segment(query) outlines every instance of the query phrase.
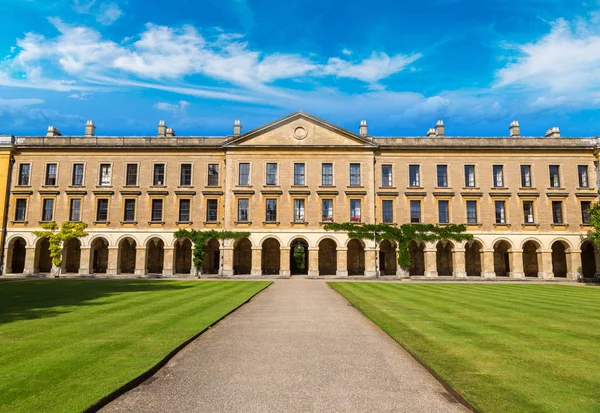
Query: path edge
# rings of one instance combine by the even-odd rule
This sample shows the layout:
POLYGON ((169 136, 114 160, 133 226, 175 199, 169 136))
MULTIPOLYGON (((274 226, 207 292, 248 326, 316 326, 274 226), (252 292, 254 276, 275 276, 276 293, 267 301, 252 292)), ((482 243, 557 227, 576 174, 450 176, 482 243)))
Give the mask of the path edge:
POLYGON ((481 413, 457 391, 453 388, 438 374, 434 371, 413 352, 393 337, 384 329, 376 323, 359 308, 349 301, 344 295, 340 293, 332 287, 329 281, 325 283, 337 294, 347 301, 349 305, 356 309, 358 312, 389 337, 403 349, 417 362, 432 376, 461 404, 470 411, 474 413, 481 413))
POLYGON ((233 313, 251 301, 255 296, 264 291, 274 283, 272 281, 266 286, 250 296, 248 299, 213 322, 209 325, 186 340, 169 352, 165 357, 160 360, 152 367, 110 393, 99 400, 83 411, 83 413, 95 413, 119 397, 139 386, 155 374, 170 361, 173 357, 208 330, 233 313))

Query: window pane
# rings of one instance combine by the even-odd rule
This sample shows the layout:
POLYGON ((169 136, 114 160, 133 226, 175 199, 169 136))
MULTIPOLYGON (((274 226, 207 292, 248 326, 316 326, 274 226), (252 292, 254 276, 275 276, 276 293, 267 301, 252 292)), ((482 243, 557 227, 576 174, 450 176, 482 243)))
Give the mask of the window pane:
POLYGON ((559 169, 559 165, 550 165, 549 169, 550 175, 550 186, 553 187, 560 187, 559 169))
POLYGON ((238 221, 248 221, 248 204, 249 200, 247 199, 238 199, 238 221))
POLYGON ((562 207, 562 202, 560 201, 553 201, 552 204, 553 224, 562 224, 563 222, 562 207))
POLYGON ((154 166, 154 170, 153 185, 156 186, 161 186, 165 185, 164 175, 165 169, 165 168, 164 164, 155 164, 154 166))
POLYGON ((55 164, 47 164, 46 175, 46 185, 53 186, 57 184, 57 165, 55 164))
POLYGON ((238 184, 241 185, 249 185, 249 176, 250 164, 248 163, 240 163, 239 166, 239 177, 238 184))
POLYGON ((25 199, 17 199, 16 202, 15 217, 15 221, 24 221, 26 217, 27 200, 25 199))
POLYGON ((52 199, 44 199, 43 204, 43 208, 42 221, 52 221, 53 219, 53 210, 54 200, 52 199))
POLYGON ((265 220, 269 222, 273 222, 277 221, 277 200, 275 199, 267 199, 266 202, 266 218, 265 220))
POLYGON ((447 165, 438 165, 437 168, 437 186, 440 187, 447 187, 448 185, 447 172, 447 165))
POLYGON ((208 186, 219 186, 219 165, 217 164, 209 164, 208 167, 208 186))
POLYGON ((475 187, 475 166, 473 165, 465 165, 465 187, 475 187))
POLYGON ((294 202, 294 221, 304 221, 305 219, 305 200, 303 199, 295 199, 294 202))
POLYGON ((420 170, 419 165, 409 165, 409 186, 414 187, 419 187, 420 185, 420 170))
POLYGON ((329 186, 333 185, 333 167, 331 163, 326 163, 322 164, 322 185, 325 186, 329 186))
POLYGON ((581 202, 582 222, 584 224, 590 224, 591 220, 590 214, 589 211, 591 207, 591 202, 589 201, 584 201, 582 202, 581 202))
POLYGON ((30 175, 30 164, 21 164, 19 170, 19 174, 18 185, 29 185, 30 175))
POLYGON ((124 221, 128 221, 128 222, 136 220, 135 219, 135 205, 136 201, 133 199, 126 199, 125 201, 124 216, 124 221))
POLYGON ((188 199, 181 199, 179 203, 179 217, 178 221, 181 222, 189 222, 190 220, 190 200, 188 199))
POLYGON ((160 199, 153 199, 152 202, 152 213, 151 220, 155 222, 161 222, 163 218, 162 217, 163 201, 160 199))
POLYGON ((329 199, 323 199, 322 202, 322 221, 326 222, 333 221, 333 200, 329 199))
POLYGON ((579 165, 578 168, 579 187, 583 188, 587 188, 589 186, 588 177, 588 170, 587 166, 583 165, 579 165))
POLYGON ((181 164, 180 181, 180 186, 191 186, 192 184, 192 165, 190 164, 181 164))
POLYGON ((505 201, 495 201, 495 211, 496 223, 500 224, 506 222, 505 217, 505 201))
POLYGON ((468 201, 466 202, 467 216, 467 223, 473 223, 471 224, 477 223, 477 201, 468 201))
POLYGON ((72 221, 80 221, 80 214, 81 200, 79 199, 71 199, 70 202, 70 209, 69 220, 72 221))
POLYGON ((360 164, 358 164, 352 163, 354 164, 350 164, 350 186, 360 186, 361 182, 360 171, 360 164))
POLYGON ((385 187, 391 187, 392 185, 392 165, 382 165, 382 186, 385 187))
POLYGON ((106 186, 110 185, 111 181, 111 177, 110 164, 101 164, 100 167, 100 185, 102 186, 106 186))
POLYGON ((294 166, 294 185, 305 185, 305 164, 301 163, 295 163, 294 166))
POLYGON ((137 185, 137 177, 138 165, 136 164, 128 164, 127 167, 126 181, 126 185, 130 186, 134 186, 137 185))
POLYGON ((529 165, 521 165, 521 186, 524 187, 531 187, 531 166, 529 165))
POLYGON ((351 200, 350 201, 350 221, 353 222, 360 222, 361 220, 361 200, 353 199, 351 200))
POLYGON ((534 201, 524 201, 523 204, 524 219, 524 223, 534 223, 533 202, 534 201))
POLYGON ((210 199, 212 200, 207 200, 207 221, 210 222, 214 222, 218 220, 218 212, 217 210, 218 200, 214 199, 210 199))
POLYGON ((439 201, 438 202, 438 207, 439 223, 449 223, 449 202, 446 200, 441 200, 439 201))
POLYGON ((83 172, 84 166, 85 165, 76 163, 73 166, 72 186, 79 186, 83 185, 83 172))
POLYGON ((391 200, 383 200, 382 203, 382 221, 385 223, 392 223, 393 221, 393 201, 391 200))
POLYGON ((493 183, 494 187, 502 187, 504 186, 503 181, 503 167, 500 165, 494 165, 493 168, 493 183))
POLYGON ((411 200, 410 203, 410 211, 411 223, 420 223, 421 221, 421 202, 418 200, 411 200))
POLYGON ((107 221, 108 219, 108 199, 98 199, 97 202, 97 210, 96 221, 103 222, 107 221))
POLYGON ((267 163, 267 169, 266 174, 267 172, 266 179, 266 184, 269 185, 276 185, 277 183, 277 164, 275 163, 267 163))

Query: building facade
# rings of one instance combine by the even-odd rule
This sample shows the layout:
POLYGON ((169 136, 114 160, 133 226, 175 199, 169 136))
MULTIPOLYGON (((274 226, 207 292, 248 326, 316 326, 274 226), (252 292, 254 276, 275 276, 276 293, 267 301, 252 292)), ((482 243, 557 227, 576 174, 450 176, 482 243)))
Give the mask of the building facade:
POLYGON ((365 121, 360 122, 359 133, 354 133, 300 111, 244 134, 237 120, 232 135, 221 137, 178 136, 161 120, 156 137, 96 137, 94 123, 87 121, 84 136, 63 136, 52 126, 44 137, 3 137, 13 160, 6 165, 9 192, 4 257, 4 274, 47 274, 53 271, 46 240, 33 235, 43 222, 87 222, 89 235, 81 240, 72 240, 64 246, 63 273, 110 276, 180 276, 194 274, 191 241, 173 237, 178 228, 217 229, 251 232, 247 239, 207 242, 203 274, 265 276, 303 273, 312 276, 383 276, 557 278, 574 279, 595 274, 600 267, 599 252, 586 238, 590 226, 588 210, 598 197, 596 162, 599 146, 596 138, 563 138, 555 127, 540 137, 521 137, 518 122, 511 123, 508 137, 446 137, 441 120, 423 137, 372 137, 365 121), (465 224, 475 240, 464 243, 445 241, 434 243, 413 242, 410 246, 412 265, 408 272, 397 267, 394 242, 350 239, 345 233, 324 231, 324 224, 334 222, 402 224, 412 222, 440 224, 465 224))

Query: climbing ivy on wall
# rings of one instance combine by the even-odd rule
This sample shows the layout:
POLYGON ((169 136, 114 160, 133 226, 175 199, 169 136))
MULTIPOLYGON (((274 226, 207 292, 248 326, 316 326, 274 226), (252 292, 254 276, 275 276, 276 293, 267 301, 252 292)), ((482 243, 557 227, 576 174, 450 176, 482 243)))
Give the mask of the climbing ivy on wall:
POLYGON ((230 239, 238 239, 251 236, 249 232, 239 232, 220 230, 206 230, 204 231, 192 229, 180 229, 173 233, 175 238, 188 238, 194 245, 192 253, 195 268, 201 273, 204 260, 206 241, 212 238, 221 240, 230 239))
POLYGON ((593 228, 593 230, 589 232, 588 236, 591 241, 598 247, 600 247, 600 203, 596 203, 589 209, 590 218, 590 222, 593 228))
POLYGON ((420 241, 427 242, 441 240, 453 240, 459 242, 470 240, 473 238, 472 234, 467 233, 465 225, 454 225, 439 226, 431 224, 405 224, 398 226, 393 226, 386 224, 372 224, 356 225, 349 223, 331 223, 324 225, 326 230, 347 232, 350 238, 369 239, 379 242, 385 239, 395 240, 398 245, 398 263, 401 268, 406 269, 410 268, 411 263, 409 249, 409 245, 411 241, 420 241))
POLYGON ((64 243, 72 239, 81 238, 86 236, 89 234, 84 230, 88 227, 86 223, 63 222, 59 229, 58 225, 54 222, 49 222, 47 223, 42 223, 41 226, 45 231, 34 231, 33 234, 39 237, 48 239, 49 243, 49 254, 52 259, 52 262, 54 266, 58 267, 58 272, 54 275, 59 277, 60 271, 60 267, 62 263, 62 255, 64 243))

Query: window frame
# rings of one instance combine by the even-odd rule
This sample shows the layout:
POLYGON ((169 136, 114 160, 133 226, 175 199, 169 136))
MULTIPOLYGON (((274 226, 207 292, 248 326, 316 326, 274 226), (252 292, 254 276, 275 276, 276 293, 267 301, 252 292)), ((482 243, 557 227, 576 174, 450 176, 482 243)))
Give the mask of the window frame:
POLYGON ((26 222, 27 220, 27 212, 28 198, 16 198, 15 201, 15 206, 14 213, 13 218, 14 216, 14 222, 26 222), (19 219, 19 205, 20 201, 24 201, 23 215, 22 219, 19 219))
POLYGON ((306 163, 300 162, 298 163, 294 163, 293 166, 293 186, 307 186, 306 179, 306 163), (297 173, 296 169, 297 165, 298 167, 302 166, 302 172, 301 174, 297 173), (301 183, 296 179, 300 177, 301 177, 301 183))
POLYGON ((521 188, 532 188, 533 186, 532 165, 528 164, 522 164, 524 165, 520 165, 520 182, 521 188), (524 174, 524 169, 522 168, 528 168, 529 176, 529 183, 527 186, 524 179, 525 175, 524 174))
POLYGON ((390 188, 394 187, 393 172, 393 164, 382 164, 381 167, 381 187, 390 188), (388 182, 385 181, 384 169, 389 168, 389 173, 388 182))
POLYGON ((562 169, 560 165, 556 164, 552 164, 548 166, 548 171, 549 183, 548 187, 551 188, 561 188, 562 186, 561 187, 562 180, 560 174, 562 169), (557 185, 553 185, 553 179, 552 168, 554 167, 558 168, 556 170, 557 185))
POLYGON ((152 198, 150 204, 150 223, 160 223, 164 222, 164 199, 160 198, 152 198), (155 219, 155 218, 154 214, 156 210, 155 207, 155 203, 160 203, 161 206, 160 211, 160 219, 155 219))
POLYGON ((551 201, 551 205, 552 223, 554 225, 565 225, 564 214, 563 201, 559 200, 560 201, 551 201), (557 221, 557 217, 555 209, 555 206, 559 206, 560 218, 561 219, 557 221))
POLYGON ((193 162, 180 162, 179 165, 179 187, 193 187, 194 183, 193 175, 194 167, 193 162), (184 174, 184 165, 185 167, 189 166, 189 183, 185 183, 183 182, 184 174))
POLYGON ((492 166, 492 184, 493 188, 506 188, 506 185, 504 173, 504 165, 502 164, 495 164, 493 165, 492 166), (497 169, 499 169, 500 173, 500 181, 497 180, 497 169))
POLYGON ((589 211, 592 207, 593 205, 591 201, 581 201, 580 203, 581 217, 581 224, 587 226, 591 225, 591 217, 589 213, 589 211), (584 211, 584 203, 589 205, 588 209, 584 211))
POLYGON ((133 163, 129 162, 125 164, 125 185, 123 186, 130 187, 134 187, 139 186, 139 175, 140 167, 139 163, 133 163), (136 170, 135 171, 135 183, 131 184, 129 181, 130 174, 129 173, 129 166, 135 166, 136 170))
POLYGON ((238 198, 237 201, 237 222, 250 222, 250 217, 249 213, 250 205, 250 199, 248 198, 238 198), (245 219, 240 219, 242 218, 240 214, 241 211, 240 206, 240 201, 245 201, 246 204, 245 209, 245 215, 246 215, 245 219))
POLYGON ((408 185, 409 188, 421 188, 422 177, 421 174, 421 165, 419 164, 409 164, 408 167, 409 168, 408 179, 409 180, 408 185), (413 178, 412 174, 413 172, 413 168, 416 168, 415 183, 417 184, 413 184, 413 178))
POLYGON ((166 186, 167 168, 166 163, 162 162, 155 162, 154 164, 153 162, 152 175, 152 187, 164 187, 166 186), (157 177, 157 167, 159 167, 162 166, 162 181, 160 181, 157 177))
POLYGON ((207 169, 206 187, 213 187, 213 188, 222 186, 221 185, 220 176, 220 163, 211 163, 207 164, 207 169), (212 176, 216 176, 216 183, 215 185, 211 184, 211 178, 212 176), (211 167, 213 167, 216 166, 216 174, 211 174, 211 167))
POLYGON ((177 222, 180 223, 187 223, 191 222, 192 204, 192 200, 189 198, 179 198, 178 201, 178 218, 177 222), (187 219, 183 219, 182 214, 182 205, 187 202, 187 219))
POLYGON ((467 225, 475 225, 479 224, 478 220, 479 216, 478 209, 478 201, 476 200, 468 199, 470 200, 466 200, 465 205, 466 219, 467 225), (469 205, 474 205, 474 210, 473 208, 474 216, 474 220, 470 220, 469 209, 470 211, 469 205))
POLYGON ((278 207, 277 203, 278 199, 276 198, 268 198, 266 199, 265 200, 265 222, 270 223, 274 223, 278 222, 277 218, 278 210, 277 212, 278 207), (270 208, 269 204, 271 204, 275 207, 270 210, 269 208, 270 208), (273 219, 270 219, 270 214, 273 219))
POLYGON ((239 162, 238 165, 238 186, 251 186, 251 163, 249 162, 239 162), (246 164, 248 168, 247 175, 246 179, 247 178, 245 183, 242 183, 241 176, 242 178, 242 171, 241 166, 246 164))
POLYGON ((58 162, 49 162, 45 164, 45 168, 44 185, 42 186, 54 187, 58 186, 59 166, 58 162), (55 167, 55 175, 54 179, 56 181, 52 184, 48 183, 49 175, 49 167, 52 165, 56 166, 55 167))
POLYGON ((535 202, 532 200, 523 200, 522 203, 523 219, 523 223, 529 225, 534 225, 535 223, 535 215, 536 217, 535 210, 535 202), (531 207, 531 215, 527 215, 526 216, 525 203, 530 203, 531 207), (531 221, 527 220, 529 216, 531 216, 531 221))
POLYGON ((504 200, 494 200, 495 223, 498 224, 502 225, 507 224, 507 218, 506 201, 504 200), (501 209, 499 210, 498 206, 501 206, 501 209))
POLYGON ((445 199, 439 199, 438 202, 438 223, 441 224, 449 224, 450 222, 450 204, 449 200, 445 199), (442 205, 446 205, 445 212, 445 220, 442 220, 442 211, 441 207, 442 205))
POLYGON ((334 186, 334 163, 330 162, 324 162, 326 163, 321 163, 321 186, 325 186, 329 187, 330 186, 334 186), (331 168, 331 172, 329 175, 325 175, 324 172, 324 166, 328 164, 331 168), (326 176, 330 176, 331 180, 331 182, 326 184, 324 180, 325 176, 326 176))
POLYGON ((54 221, 55 213, 56 202, 55 198, 42 198, 42 213, 41 222, 52 222, 54 221), (52 203, 52 207, 50 213, 51 214, 50 219, 45 219, 46 207, 46 202, 50 202, 52 203))
POLYGON ((590 188, 589 169, 588 165, 577 165, 578 183, 578 188, 586 188, 584 189, 590 188), (585 175, 585 179, 586 181, 584 186, 582 183, 582 179, 581 168, 584 168, 585 175))
POLYGON ((463 166, 464 182, 464 188, 477 188, 476 166, 475 164, 474 164, 466 164, 463 166), (473 181, 473 185, 469 185, 469 181, 468 179, 469 175, 467 173, 467 168, 472 168, 473 181))
POLYGON ((362 186, 362 164, 357 162, 350 162, 348 168, 349 166, 348 185, 350 187, 358 187, 362 186), (358 167, 358 174, 354 173, 353 175, 353 167, 358 167), (358 180, 356 182, 356 176, 358 180), (359 183, 354 183, 357 182, 359 183))
POLYGON ((30 186, 31 184, 31 178, 32 164, 29 162, 22 162, 24 163, 19 163, 17 170, 17 185, 15 186, 30 186), (28 166, 27 182, 22 184, 21 180, 22 174, 21 176, 23 166, 28 166))
POLYGON ((81 222, 82 220, 82 215, 81 217, 82 211, 82 206, 83 202, 82 198, 69 198, 69 222, 81 222), (79 206, 78 219, 73 219, 73 205, 74 201, 78 201, 79 202, 79 206))
POLYGON ((394 201, 390 199, 385 199, 381 200, 381 222, 391 224, 389 223, 394 223, 394 201), (388 205, 390 206, 389 211, 389 220, 386 220, 386 209, 383 205, 388 205))
POLYGON ((111 187, 112 185, 112 180, 113 176, 112 174, 113 170, 113 166, 112 163, 99 163, 98 168, 98 173, 97 186, 100 187, 111 187), (108 166, 108 172, 109 180, 107 184, 103 184, 102 181, 102 167, 104 166, 108 166))
MULTIPOLYGON (((334 203, 332 198, 322 198, 321 201, 321 222, 334 222, 334 203), (324 215, 324 204, 326 201, 330 203, 331 207, 330 209, 331 211, 331 215, 327 215, 324 215)), ((328 209, 328 214, 329 214, 329 207, 328 209)))
POLYGON ((126 223, 131 223, 136 222, 137 214, 137 199, 133 198, 125 198, 123 201, 123 222, 126 223), (128 210, 128 203, 133 203, 133 217, 129 220, 127 216, 128 210))
POLYGON ((306 199, 302 198, 294 198, 293 201, 293 220, 294 222, 305 223, 306 221, 306 199))
POLYGON ((413 199, 409 200, 409 211, 410 223, 422 223, 422 204, 421 200, 417 199, 413 199), (418 212, 418 216, 417 216, 413 213, 418 212))
POLYGON ((265 186, 277 186, 279 182, 279 163, 275 162, 268 162, 266 163, 265 164, 265 186), (270 173, 269 170, 270 166, 274 166, 275 170, 274 173, 270 173), (268 177, 273 177, 274 175, 274 181, 270 182, 268 177))
POLYGON ((349 203, 350 221, 352 223, 358 223, 362 222, 362 200, 357 198, 351 198, 353 199, 349 199, 349 203), (356 205, 358 205, 358 216, 356 213, 356 205))
POLYGON ((85 172, 86 166, 84 162, 76 162, 72 164, 71 173, 71 186, 76 187, 81 187, 85 186, 85 172), (81 183, 76 183, 76 167, 80 164, 82 168, 81 175, 81 183))
POLYGON ((96 198, 96 202, 95 221, 93 222, 100 223, 107 223, 111 221, 109 221, 110 209, 110 198, 100 197, 96 198), (100 220, 100 201, 106 201, 106 219, 102 220, 101 218, 100 220))

